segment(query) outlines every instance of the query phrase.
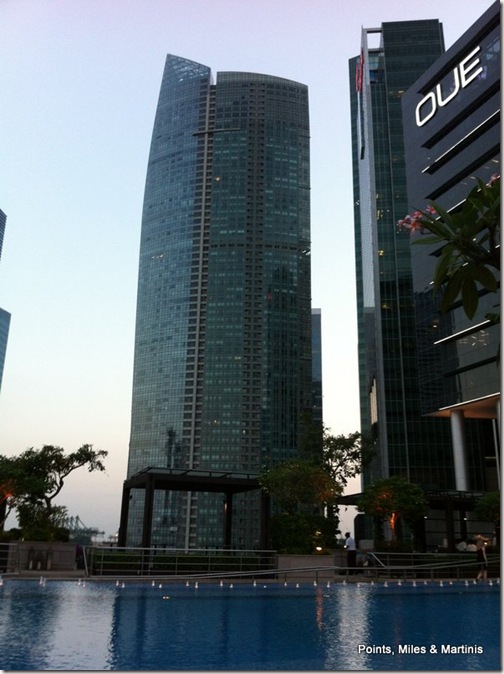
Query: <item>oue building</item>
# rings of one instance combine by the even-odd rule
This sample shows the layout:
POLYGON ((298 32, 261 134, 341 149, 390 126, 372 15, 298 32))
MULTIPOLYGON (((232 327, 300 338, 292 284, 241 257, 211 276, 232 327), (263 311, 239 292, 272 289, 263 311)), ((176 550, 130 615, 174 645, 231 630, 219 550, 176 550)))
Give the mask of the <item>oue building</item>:
MULTIPOLYGON (((487 180, 500 171, 499 154, 500 19, 498 2, 446 52, 441 24, 436 20, 385 23, 379 28, 363 28, 360 55, 349 61, 352 126, 361 427, 375 441, 376 457, 363 473, 364 486, 382 478, 398 475, 422 487, 431 507, 423 530, 423 546, 454 549, 456 541, 493 526, 475 522, 471 512, 482 493, 499 488, 498 459, 499 371, 496 361, 500 329, 485 322, 484 316, 499 300, 498 294, 481 292, 478 316, 469 322, 458 302, 446 316, 439 313, 439 296, 432 289, 436 252, 426 246, 413 246, 410 234, 397 228, 397 222, 407 214, 436 200, 448 209, 459 207, 477 177, 487 180)), ((371 527, 362 515, 356 521, 356 538, 372 538, 371 527)), ((341 498, 343 503, 357 503, 358 495, 341 498)))
MULTIPOLYGON (((496 293, 478 287, 478 309, 471 320, 465 314, 460 297, 443 314, 439 309, 441 292, 433 288, 432 281, 440 245, 411 245, 411 252, 415 323, 420 382, 418 405, 424 419, 447 419, 451 434, 452 468, 446 496, 455 508, 459 518, 454 524, 454 535, 465 538, 471 521, 470 508, 481 492, 500 490, 500 369, 499 364, 500 326, 489 319, 488 314, 500 312, 500 284, 496 293)), ((495 2, 465 34, 415 82, 402 98, 409 212, 436 203, 450 213, 457 213, 479 178, 488 185, 500 178, 500 73, 501 69, 500 30, 500 2, 495 2)), ((415 232, 411 238, 421 240, 422 232, 415 232)))

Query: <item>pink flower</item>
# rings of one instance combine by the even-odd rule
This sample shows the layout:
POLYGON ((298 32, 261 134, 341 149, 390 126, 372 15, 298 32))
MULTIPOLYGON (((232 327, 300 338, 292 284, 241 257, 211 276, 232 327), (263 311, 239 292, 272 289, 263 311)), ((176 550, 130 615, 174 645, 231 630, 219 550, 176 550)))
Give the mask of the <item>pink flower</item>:
POLYGON ((403 218, 397 222, 397 227, 401 230, 405 230, 411 232, 417 230, 422 229, 419 219, 422 214, 418 211, 412 215, 408 215, 403 218))
MULTIPOLYGON (((397 222, 397 226, 398 230, 403 230, 407 231, 411 233, 415 231, 419 231, 423 234, 426 230, 421 221, 425 216, 424 212, 416 210, 412 215, 407 215, 402 219, 397 222)), ((425 212, 431 215, 435 215, 436 211, 434 207, 428 205, 425 212)))

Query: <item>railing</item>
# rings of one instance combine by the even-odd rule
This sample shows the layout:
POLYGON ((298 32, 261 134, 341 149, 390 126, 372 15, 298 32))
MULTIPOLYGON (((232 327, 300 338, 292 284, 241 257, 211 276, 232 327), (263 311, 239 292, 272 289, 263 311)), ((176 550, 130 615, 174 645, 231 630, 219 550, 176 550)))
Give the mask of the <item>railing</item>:
MULTIPOLYGON (((461 553, 455 554, 433 553, 369 553, 367 557, 370 563, 366 566, 350 567, 329 564, 278 569, 278 557, 275 551, 208 550, 204 549, 186 551, 155 548, 122 548, 97 546, 85 549, 85 574, 95 577, 118 577, 160 576, 180 579, 267 578, 286 581, 294 578, 315 580, 354 575, 363 578, 441 578, 472 578, 476 576, 478 563, 474 555, 461 553)), ((500 554, 488 554, 488 577, 500 577, 500 554)))
POLYGON ((125 548, 98 546, 84 548, 84 562, 86 573, 91 576, 170 576, 183 577, 199 576, 223 576, 232 577, 238 574, 270 573, 276 569, 277 563, 276 551, 267 550, 262 551, 252 550, 218 550, 196 549, 187 550, 160 548, 125 548))
POLYGON ((0 543, 0 573, 10 572, 8 571, 16 572, 19 570, 20 564, 19 546, 15 543, 0 543))
MULTIPOLYGON (((449 578, 468 578, 476 575, 479 562, 475 554, 469 553, 407 553, 371 552, 366 554, 368 564, 357 568, 357 572, 364 572, 368 576, 374 577, 385 576, 389 577, 438 578, 442 577, 449 578)), ((496 577, 500 576, 500 555, 496 553, 487 554, 488 564, 488 574, 496 577)))
MULTIPOLYGON (((95 579, 155 577, 169 578, 176 581, 184 580, 265 579, 280 581, 306 581, 376 579, 473 579, 477 576, 478 562, 474 553, 407 553, 371 552, 358 558, 367 560, 368 564, 350 568, 333 558, 325 558, 323 564, 314 556, 309 561, 309 566, 300 561, 298 566, 293 565, 282 569, 281 557, 273 550, 210 550, 206 549, 186 550, 163 548, 120 548, 113 546, 92 546, 79 549, 79 555, 75 556, 75 546, 67 544, 68 550, 59 551, 51 570, 51 574, 72 575, 78 573, 95 579)), ((35 545, 41 546, 42 551, 54 544, 46 543, 15 542, 0 544, 0 574, 33 575, 39 571, 35 556, 30 566, 30 553, 35 545)), ((488 556, 488 578, 500 578, 500 556, 498 552, 489 552, 488 556)), ((44 565, 40 570, 44 573, 50 569, 44 565)))

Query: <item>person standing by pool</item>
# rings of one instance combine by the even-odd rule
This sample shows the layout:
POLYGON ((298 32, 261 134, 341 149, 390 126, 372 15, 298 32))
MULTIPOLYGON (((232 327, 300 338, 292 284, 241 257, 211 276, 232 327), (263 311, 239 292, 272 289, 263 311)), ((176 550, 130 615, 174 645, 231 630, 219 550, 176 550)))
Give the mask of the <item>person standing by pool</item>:
POLYGON ((480 580, 481 579, 486 580, 487 578, 488 562, 486 552, 486 540, 481 536, 477 536, 476 545, 477 558, 478 566, 478 572, 476 580, 480 580))
POLYGON ((348 531, 345 535, 345 544, 344 546, 347 551, 347 567, 349 567, 349 575, 353 575, 355 573, 356 563, 356 556, 357 556, 355 540, 351 536, 348 531))

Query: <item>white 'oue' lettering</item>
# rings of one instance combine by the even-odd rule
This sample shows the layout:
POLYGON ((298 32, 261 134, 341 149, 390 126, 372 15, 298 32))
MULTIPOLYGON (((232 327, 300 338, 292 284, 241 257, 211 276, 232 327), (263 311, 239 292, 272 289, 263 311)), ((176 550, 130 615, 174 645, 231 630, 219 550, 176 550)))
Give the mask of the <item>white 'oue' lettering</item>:
POLYGON ((418 104, 415 112, 416 124, 420 127, 424 126, 436 113, 438 108, 446 106, 459 92, 461 88, 464 88, 477 77, 483 70, 479 57, 474 56, 481 50, 479 45, 457 65, 453 70, 453 87, 448 95, 444 97, 441 83, 437 84, 434 91, 429 92, 418 104))

